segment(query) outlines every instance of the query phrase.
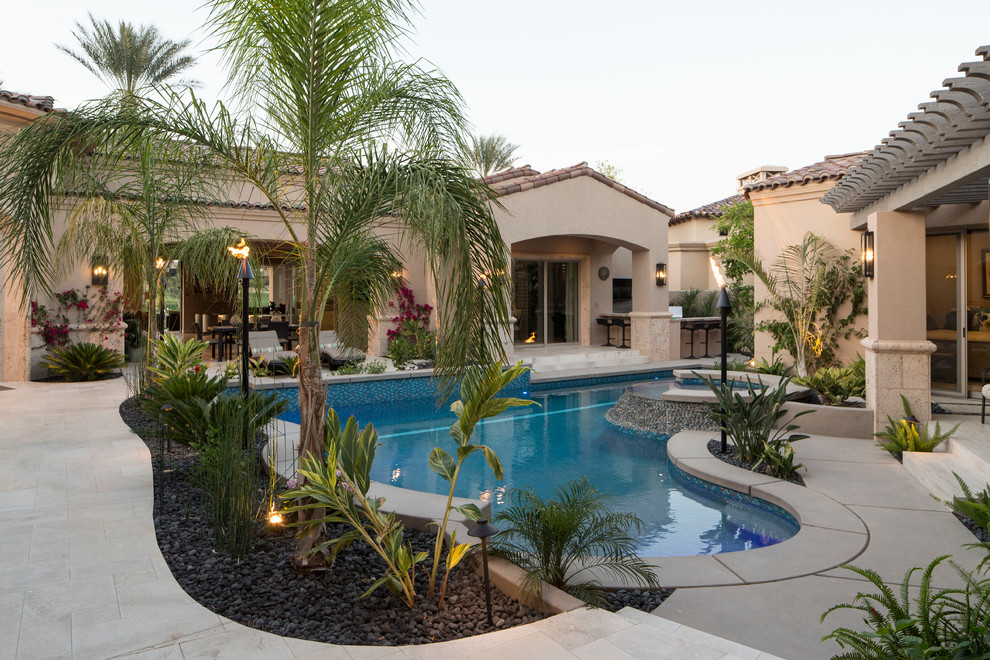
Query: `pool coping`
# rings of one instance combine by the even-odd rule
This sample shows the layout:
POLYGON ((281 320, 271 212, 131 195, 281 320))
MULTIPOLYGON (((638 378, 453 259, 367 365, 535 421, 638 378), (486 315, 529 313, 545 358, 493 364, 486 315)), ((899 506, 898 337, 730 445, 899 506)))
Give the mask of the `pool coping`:
MULTIPOLYGON (((670 437, 667 446, 669 460, 680 470, 705 481, 774 504, 791 514, 801 524, 798 534, 780 543, 757 549, 708 555, 643 558, 647 563, 655 568, 661 585, 667 588, 744 585, 792 579, 826 571, 850 562, 861 554, 869 543, 869 531, 862 519, 844 505, 818 491, 731 465, 712 455, 706 446, 716 433, 705 431, 681 431, 670 437)), ((602 585, 609 589, 630 588, 630 584, 621 581, 601 579, 602 585)))

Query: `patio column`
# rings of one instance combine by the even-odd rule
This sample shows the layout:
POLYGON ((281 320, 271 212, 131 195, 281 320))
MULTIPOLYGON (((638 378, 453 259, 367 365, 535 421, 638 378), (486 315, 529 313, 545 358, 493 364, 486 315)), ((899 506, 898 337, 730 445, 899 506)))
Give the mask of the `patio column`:
POLYGON ((936 346, 927 340, 925 310, 926 291, 925 244, 925 215, 921 213, 895 212, 881 212, 868 215, 868 229, 874 232, 875 276, 868 281, 868 337, 862 341, 865 352, 867 387, 867 407, 874 411, 874 430, 878 431, 885 427, 888 416, 898 420, 904 417, 900 395, 906 396, 918 420, 929 420, 931 415, 930 355, 936 346))
POLYGON ((656 282, 656 262, 666 261, 666 255, 649 250, 634 250, 632 254, 632 311, 630 315, 631 347, 654 362, 666 361, 670 359, 670 313, 668 309, 668 287, 657 287, 656 282))

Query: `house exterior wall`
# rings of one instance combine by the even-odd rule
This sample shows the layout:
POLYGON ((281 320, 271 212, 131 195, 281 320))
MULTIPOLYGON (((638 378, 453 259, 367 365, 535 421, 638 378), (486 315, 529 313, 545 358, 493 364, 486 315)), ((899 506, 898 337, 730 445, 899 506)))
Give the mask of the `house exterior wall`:
POLYGON ((721 239, 717 232, 713 230, 715 219, 698 217, 669 226, 669 286, 671 291, 682 291, 692 289, 710 290, 718 287, 710 266, 711 247, 721 239))
MULTIPOLYGON (((834 180, 749 192, 749 198, 754 207, 754 247, 756 255, 769 268, 787 246, 801 243, 807 231, 821 235, 840 251, 852 249, 857 259, 861 232, 850 230, 850 214, 839 214, 820 202, 820 197, 834 185, 834 180)), ((854 337, 849 339, 840 339, 836 357, 845 365, 863 352, 859 338, 854 337)), ((755 357, 769 359, 774 342, 769 332, 757 332, 755 339, 755 357)), ((767 288, 757 279, 754 283, 754 296, 758 303, 767 299, 767 288)), ((764 308, 756 313, 756 324, 775 317, 773 310, 764 308)), ((857 327, 866 330, 867 320, 865 315, 859 319, 857 327)))

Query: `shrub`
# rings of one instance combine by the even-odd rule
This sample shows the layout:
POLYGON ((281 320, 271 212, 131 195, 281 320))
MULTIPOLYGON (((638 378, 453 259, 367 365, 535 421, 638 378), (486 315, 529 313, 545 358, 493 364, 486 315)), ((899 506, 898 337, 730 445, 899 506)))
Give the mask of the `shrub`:
POLYGON ((843 627, 837 628, 822 640, 835 639, 843 649, 851 649, 835 658, 862 659, 890 659, 894 660, 984 658, 990 654, 990 637, 987 626, 990 615, 990 580, 964 570, 950 562, 965 582, 961 588, 935 590, 931 582, 934 569, 949 557, 941 556, 932 561, 925 569, 915 567, 906 572, 897 594, 884 583, 879 575, 873 571, 850 566, 846 568, 866 578, 876 589, 875 593, 858 593, 853 602, 836 605, 822 615, 821 622, 832 612, 843 608, 861 611, 869 631, 858 631, 843 627), (912 577, 918 570, 922 572, 915 599, 909 596, 913 588, 908 585, 912 577))
MULTIPOLYGON (((727 360, 726 365, 727 371, 746 371, 749 365, 748 361, 744 360, 727 360)), ((721 368, 721 360, 717 358, 712 365, 712 369, 717 370, 721 368)))
MULTIPOLYGON (((196 399, 209 402, 216 398, 220 393, 227 389, 227 379, 219 376, 208 376, 204 370, 191 370, 148 385, 143 396, 140 400, 140 407, 147 417, 158 420, 163 407, 167 405, 175 409, 190 401, 196 399)), ((171 439, 187 445, 200 439, 186 427, 176 422, 169 425, 166 429, 166 435, 171 439)))
POLYGON ((415 553, 403 537, 404 527, 392 514, 379 511, 384 498, 368 498, 371 469, 378 444, 378 435, 371 424, 360 431, 354 417, 350 417, 342 430, 336 411, 328 409, 325 430, 326 462, 310 455, 301 458, 299 473, 305 480, 302 486, 282 493, 279 497, 288 503, 285 508, 290 513, 319 507, 328 514, 294 525, 302 527, 301 533, 311 532, 327 523, 342 523, 350 526, 351 530, 316 546, 311 552, 329 552, 331 561, 354 541, 363 541, 386 563, 385 575, 373 583, 363 594, 368 595, 384 584, 391 592, 400 594, 411 609, 415 602, 414 578, 416 565, 427 557, 425 552, 415 553))
MULTIPOLYGON (((791 433, 800 427, 795 424, 782 422, 787 412, 782 408, 787 399, 788 378, 782 378, 776 388, 756 387, 748 380, 746 396, 707 378, 699 376, 709 387, 716 396, 717 404, 709 408, 708 412, 712 420, 731 437, 739 453, 740 460, 753 466, 766 465, 771 474, 783 478, 783 474, 777 470, 786 470, 788 458, 793 463, 793 456, 789 451, 791 443, 809 436, 791 433), (774 428, 779 422, 780 428, 774 428)), ((790 423, 796 418, 813 411, 802 411, 792 417, 790 423)))
POLYGON ((209 405, 209 415, 202 431, 205 435, 192 445, 199 451, 200 462, 193 472, 194 483, 202 489, 206 501, 209 523, 213 531, 215 544, 236 559, 246 556, 251 550, 254 524, 257 518, 261 496, 258 456, 254 446, 244 447, 244 437, 253 438, 257 428, 252 403, 240 394, 225 395, 219 397, 209 405))
POLYGON ((172 411, 165 416, 167 437, 180 443, 200 448, 208 445, 216 427, 225 423, 228 412, 227 408, 232 405, 243 405, 241 416, 243 420, 242 425, 247 425, 248 438, 254 438, 255 434, 286 408, 286 402, 273 392, 254 390, 250 390, 247 395, 222 393, 209 399, 197 396, 171 402, 172 411))
POLYGON ((296 377, 298 374, 300 360, 298 355, 284 356, 281 359, 288 370, 291 377, 296 377))
POLYGON ((390 357, 395 367, 400 370, 405 370, 416 356, 416 351, 415 347, 409 339, 404 336, 396 336, 390 343, 390 357))
POLYGON ((899 454, 906 451, 921 452, 932 452, 935 448, 954 434, 958 428, 958 423, 949 431, 943 434, 939 425, 936 421, 934 434, 930 435, 927 424, 920 422, 911 422, 906 419, 914 416, 909 403, 905 396, 901 395, 905 419, 895 420, 888 415, 888 424, 884 431, 874 435, 879 439, 877 444, 893 454, 899 454))
POLYGON ((504 527, 494 538, 493 552, 517 564, 526 573, 521 586, 530 597, 540 597, 542 582, 557 587, 595 606, 605 606, 604 593, 594 574, 598 572, 633 580, 651 588, 659 587, 655 573, 636 553, 637 540, 628 533, 631 528, 640 530, 643 524, 634 514, 612 512, 608 505, 609 498, 598 491, 584 478, 558 486, 552 499, 544 500, 532 488, 510 490, 511 506, 495 516, 495 522, 504 527))
POLYGON ((386 369, 386 364, 382 361, 377 360, 370 362, 366 365, 365 369, 368 374, 379 374, 384 373, 386 369))
POLYGON ((754 361, 751 366, 751 370, 760 373, 784 377, 785 376, 790 376, 792 372, 792 366, 785 363, 781 357, 775 353, 773 353, 769 362, 766 358, 761 358, 758 362, 754 361))
POLYGON ((155 375, 155 380, 161 381, 198 368, 201 370, 205 368, 205 363, 202 357, 203 353, 208 346, 207 342, 191 339, 184 341, 176 336, 169 334, 164 334, 161 338, 152 342, 154 354, 153 361, 150 371, 155 375))
POLYGON ((943 502, 955 513, 971 520, 984 529, 990 531, 990 484, 981 491, 974 494, 971 489, 958 474, 952 472, 963 492, 964 497, 953 497, 952 502, 943 502))
POLYGON ((90 381, 97 380, 125 365, 125 358, 118 352, 93 343, 85 342, 56 349, 50 354, 44 358, 44 364, 53 372, 71 382, 90 381))
POLYGON ((335 372, 339 375, 355 375, 364 373, 365 369, 364 365, 359 362, 355 362, 351 363, 346 363, 340 366, 335 372))

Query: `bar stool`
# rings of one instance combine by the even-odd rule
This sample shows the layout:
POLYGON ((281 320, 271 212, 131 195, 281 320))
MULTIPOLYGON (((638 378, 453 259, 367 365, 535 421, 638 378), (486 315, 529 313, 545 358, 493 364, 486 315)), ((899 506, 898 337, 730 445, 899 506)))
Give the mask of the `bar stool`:
POLYGON ((606 339, 606 343, 602 344, 602 346, 614 347, 614 345, 611 341, 610 331, 612 326, 612 322, 608 319, 600 317, 596 321, 598 325, 603 327, 605 333, 606 339))

